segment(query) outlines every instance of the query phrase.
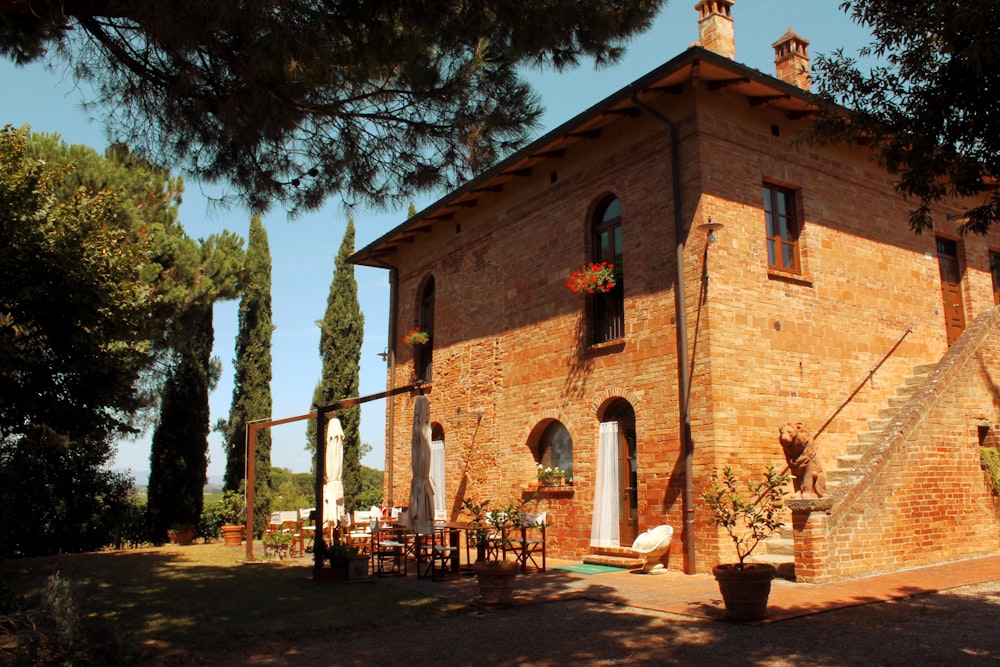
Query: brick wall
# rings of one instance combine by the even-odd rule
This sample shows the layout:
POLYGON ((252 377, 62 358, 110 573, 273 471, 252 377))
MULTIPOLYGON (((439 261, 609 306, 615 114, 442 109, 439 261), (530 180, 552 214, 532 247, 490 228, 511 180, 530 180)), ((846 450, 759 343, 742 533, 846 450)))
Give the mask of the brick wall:
MULTIPOLYGON (((400 267, 398 319, 403 330, 416 318, 419 285, 433 275, 436 287, 433 385, 429 390, 432 419, 445 433, 447 502, 455 518, 464 496, 504 503, 529 496, 536 508, 550 511, 549 547, 553 556, 576 557, 588 553, 600 416, 611 400, 627 399, 637 415, 640 531, 665 522, 676 528, 671 568, 683 568, 683 471, 679 433, 674 288, 676 274, 668 131, 645 113, 605 127, 599 140, 581 142, 464 212, 420 235, 390 262, 400 267), (611 192, 622 201, 625 255, 626 339, 589 349, 584 343, 584 298, 565 289, 565 276, 588 260, 589 220, 600 199, 611 192), (534 446, 543 426, 553 419, 565 425, 574 441, 574 485, 534 496, 534 446)), ((882 406, 915 365, 937 361, 946 349, 933 235, 914 236, 907 227, 907 204, 894 195, 891 180, 876 171, 862 149, 812 147, 793 141, 801 126, 774 109, 748 107, 745 97, 699 88, 664 97, 661 111, 680 121, 683 225, 693 228, 684 254, 696 492, 725 464, 752 475, 768 464, 785 466, 776 436, 780 423, 793 419, 817 429, 911 323, 915 330, 825 431, 818 444, 828 466, 882 406), (766 181, 795 189, 804 230, 800 239, 804 274, 792 277, 768 271, 760 187, 766 181), (709 218, 726 225, 706 254, 705 236, 695 227, 709 218)), ((397 397, 387 443, 393 498, 400 505, 408 498, 411 397, 397 397)), ((970 319, 992 303, 986 248, 1000 246, 1000 238, 964 240, 965 272, 963 288, 970 319)), ((694 526, 699 572, 728 559, 726 542, 706 522, 699 505, 694 526)), ((411 350, 396 345, 395 385, 413 380, 411 350)), ((954 235, 942 211, 934 212, 944 234, 954 235)))
POLYGON ((996 499, 982 472, 978 428, 983 423, 997 424, 1000 409, 1000 394, 997 389, 1000 378, 1000 307, 984 312, 949 351, 937 368, 887 429, 887 436, 865 456, 859 467, 862 477, 829 499, 829 507, 815 507, 813 503, 793 501, 796 542, 796 579, 820 582, 995 553, 1000 545, 1000 528, 995 509, 996 499))

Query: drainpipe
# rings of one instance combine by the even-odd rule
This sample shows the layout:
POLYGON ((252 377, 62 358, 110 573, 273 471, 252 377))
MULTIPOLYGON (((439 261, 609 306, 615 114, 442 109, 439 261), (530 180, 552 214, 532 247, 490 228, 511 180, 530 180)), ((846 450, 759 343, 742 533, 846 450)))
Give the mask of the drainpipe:
MULTIPOLYGON (((397 322, 398 288, 399 275, 398 268, 387 263, 373 256, 370 250, 365 254, 368 261, 376 263, 389 270, 390 294, 390 309, 388 327, 388 336, 387 355, 389 379, 389 391, 395 389, 395 359, 394 346, 397 336, 397 322)), ((393 464, 394 422, 394 411, 395 397, 390 395, 388 409, 388 429, 386 446, 387 456, 386 466, 387 488, 386 506, 390 508, 394 506, 393 490, 394 470, 393 464)))
POLYGON ((677 271, 675 290, 675 300, 679 395, 680 427, 684 457, 684 477, 683 504, 684 528, 683 532, 685 561, 683 570, 687 574, 694 574, 696 551, 694 511, 693 468, 694 445, 691 435, 690 402, 690 373, 688 357, 688 342, 686 316, 686 301, 683 263, 687 232, 682 226, 681 188, 679 142, 679 134, 676 122, 640 101, 634 90, 629 93, 633 103, 669 128, 671 160, 671 186, 673 191, 675 239, 677 271))

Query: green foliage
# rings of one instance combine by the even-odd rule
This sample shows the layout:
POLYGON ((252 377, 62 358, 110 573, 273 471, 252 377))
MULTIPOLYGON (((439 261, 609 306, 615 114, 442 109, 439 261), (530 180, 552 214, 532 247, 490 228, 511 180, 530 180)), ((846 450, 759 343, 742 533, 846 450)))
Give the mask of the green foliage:
POLYGON ((462 500, 462 509, 469 519, 469 526, 473 529, 472 537, 478 553, 477 561, 492 562, 500 561, 505 550, 502 547, 511 529, 521 526, 525 502, 523 501, 489 509, 491 501, 485 500, 478 503, 467 497, 462 500))
POLYGON ((27 435, 0 441, 0 557, 52 555, 57 553, 90 551, 132 540, 136 535, 123 535, 118 531, 133 520, 132 478, 112 471, 107 468, 114 451, 106 442, 72 441, 43 425, 30 430, 27 435))
POLYGON ((198 526, 198 533, 203 537, 212 539, 220 537, 222 533, 222 525, 241 525, 245 523, 247 514, 246 499, 242 490, 238 491, 226 490, 218 500, 206 504, 202 513, 198 526))
POLYGON ((310 473, 292 473, 288 468, 273 468, 271 493, 273 507, 277 510, 286 510, 307 508, 315 506, 315 499, 314 476, 310 473))
POLYGON ((171 310, 174 268, 165 248, 185 242, 183 230, 172 221, 181 185, 155 166, 137 160, 123 149, 111 150, 105 158, 85 146, 66 146, 55 137, 29 136, 27 129, 5 128, 0 133, 0 292, 0 396, 0 437, 26 433, 31 426, 44 424, 70 437, 101 441, 104 434, 130 433, 132 416, 149 404, 150 395, 139 392, 142 379, 152 372, 159 341, 163 340, 171 310))
POLYGON ((996 48, 1000 19, 1000 6, 993 0, 952 0, 948 2, 901 3, 878 0, 851 0, 840 3, 855 22, 871 30, 875 40, 860 52, 861 57, 875 57, 878 64, 863 71, 856 60, 839 51, 817 59, 813 65, 814 79, 823 94, 853 111, 845 115, 840 108, 830 107, 816 126, 821 140, 865 139, 881 166, 897 177, 897 191, 919 204, 911 211, 910 226, 916 231, 933 229, 930 205, 949 196, 972 197, 974 203, 962 215, 964 232, 985 233, 1000 217, 1000 191, 994 185, 1000 170, 1000 117, 992 100, 1000 99, 1000 56, 996 48))
MULTIPOLYGON (((251 219, 237 334, 233 395, 228 420, 221 422, 218 428, 224 435, 227 460, 225 475, 226 489, 237 489, 245 481, 247 424, 252 421, 272 418, 272 398, 270 388, 272 373, 271 339, 273 330, 271 299, 271 261, 267 233, 259 216, 255 214, 251 219)), ((263 530, 272 506, 271 491, 271 429, 262 429, 257 432, 255 464, 254 512, 255 534, 263 530)))
POLYGON ((748 480, 746 486, 748 493, 746 497, 741 494, 738 482, 731 467, 727 466, 719 479, 714 480, 711 488, 700 494, 707 509, 711 512, 710 523, 724 529, 733 542, 739 562, 739 568, 743 569, 745 560, 759 544, 783 526, 783 522, 778 519, 785 487, 792 479, 788 474, 778 474, 772 465, 765 471, 763 480, 758 483, 748 480))
MULTIPOLYGON (((313 396, 313 406, 327 406, 338 400, 358 396, 360 380, 359 376, 360 358, 364 329, 364 319, 358 300, 354 266, 346 261, 354 249, 355 231, 353 219, 349 219, 341 245, 335 260, 335 268, 323 320, 319 322, 320 330, 319 352, 322 364, 321 376, 313 396)), ((344 432, 343 480, 346 510, 350 512, 363 506, 358 504, 362 488, 360 456, 360 406, 355 406, 336 411, 344 432)), ((307 449, 315 454, 316 423, 311 420, 307 427, 307 449)))
POLYGON ((996 495, 1000 495, 1000 451, 993 447, 981 447, 980 449, 982 460, 990 482, 992 491, 996 495))
POLYGON ((244 255, 240 237, 227 232, 199 241, 199 275, 190 288, 185 306, 172 321, 170 340, 172 351, 157 424, 152 437, 148 491, 149 524, 152 540, 161 542, 170 524, 197 525, 203 509, 203 488, 207 479, 209 419, 208 393, 218 380, 219 364, 212 362, 211 351, 214 339, 212 308, 215 301, 234 298, 238 293, 244 255))
MULTIPOLYGON (((384 497, 383 486, 383 471, 362 465, 360 470, 361 474, 361 490, 355 505, 359 508, 374 507, 382 507, 384 497)), ((369 446, 364 445, 363 449, 369 446)))
POLYGON ((358 548, 342 542, 334 542, 328 545, 321 541, 318 545, 320 562, 328 563, 330 567, 346 567, 349 560, 358 556, 359 552, 358 548))
POLYGON ((177 164, 207 181, 230 180, 255 210, 263 211, 276 200, 295 210, 315 210, 332 194, 358 205, 404 202, 417 192, 448 189, 528 141, 542 111, 537 96, 520 77, 518 67, 569 68, 590 57, 599 67, 619 61, 630 38, 648 28, 665 0, 459 3, 448 1, 358 3, 341 0, 322 3, 296 1, 280 3, 6 3, 0 25, 0 52, 17 61, 29 61, 47 55, 68 65, 94 90, 113 134, 169 164, 177 164))
POLYGON ((39 595, 33 598, 17 598, 8 591, 4 591, 3 627, 6 641, 3 648, 4 664, 13 667, 36 665, 67 665, 92 666, 137 664, 135 645, 128 642, 110 616, 89 613, 84 595, 73 583, 57 573, 48 578, 39 595))

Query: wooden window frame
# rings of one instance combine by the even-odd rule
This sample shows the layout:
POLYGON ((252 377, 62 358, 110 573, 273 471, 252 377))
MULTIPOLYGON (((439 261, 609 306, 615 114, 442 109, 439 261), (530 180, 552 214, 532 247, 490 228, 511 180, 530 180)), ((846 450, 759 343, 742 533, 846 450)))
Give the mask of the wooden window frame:
POLYGON ((798 275, 802 275, 802 266, 799 239, 802 229, 798 208, 798 194, 795 190, 777 185, 766 181, 763 185, 763 208, 765 219, 765 235, 769 269, 780 272, 798 275), (784 195, 785 200, 784 213, 780 213, 780 195, 784 195), (790 256, 791 263, 785 263, 786 254, 790 256), (783 233, 780 217, 784 218, 784 231, 783 233))

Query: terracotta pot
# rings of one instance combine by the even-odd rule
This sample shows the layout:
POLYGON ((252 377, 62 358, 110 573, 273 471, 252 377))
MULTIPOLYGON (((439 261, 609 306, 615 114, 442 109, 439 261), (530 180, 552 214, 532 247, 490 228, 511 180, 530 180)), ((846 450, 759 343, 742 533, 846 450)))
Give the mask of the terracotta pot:
POLYGON ((240 546, 243 540, 244 526, 240 525, 223 525, 221 528, 226 546, 240 546))
POLYGON ((194 528, 182 528, 180 529, 172 529, 168 530, 168 539, 169 543, 185 546, 192 544, 195 533, 194 528))
POLYGON ((771 584, 776 572, 774 565, 759 563, 750 563, 741 569, 735 564, 719 565, 713 568, 713 573, 719 585, 725 604, 726 618, 734 621, 745 622, 761 620, 767 617, 767 607, 771 584))
POLYGON ((512 562, 477 562, 474 567, 479 585, 482 603, 489 605, 510 605, 512 601, 517 569, 517 564, 512 562))

